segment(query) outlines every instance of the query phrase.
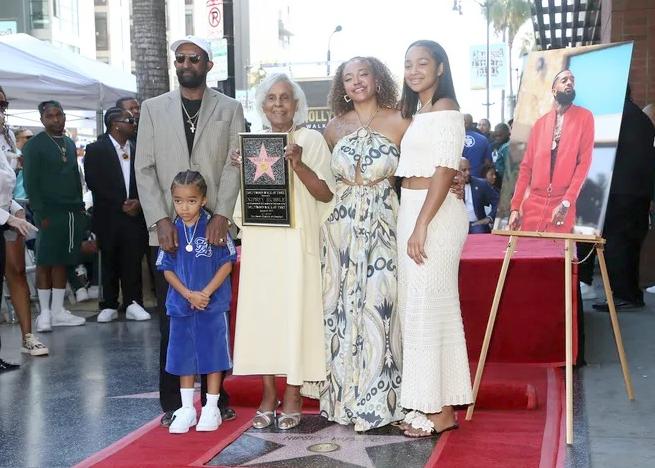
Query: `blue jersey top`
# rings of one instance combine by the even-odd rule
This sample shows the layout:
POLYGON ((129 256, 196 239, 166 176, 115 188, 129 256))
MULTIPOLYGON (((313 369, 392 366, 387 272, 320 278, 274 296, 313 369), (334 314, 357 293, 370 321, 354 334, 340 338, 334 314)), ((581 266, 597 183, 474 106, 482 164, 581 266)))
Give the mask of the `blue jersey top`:
MULTIPOLYGON (((211 217, 209 213, 202 211, 194 234, 194 228, 185 226, 184 222, 178 217, 175 221, 179 245, 176 253, 173 254, 160 249, 156 264, 158 271, 173 271, 183 284, 192 291, 200 291, 209 283, 221 266, 227 263, 236 261, 236 249, 233 241, 228 233, 226 246, 221 247, 209 244, 205 236, 207 224, 211 217), (187 252, 187 239, 192 243, 192 252, 187 252)), ((229 275, 211 296, 210 301, 203 313, 212 312, 224 312, 229 310, 231 298, 231 286, 229 275)), ((173 287, 169 286, 166 302, 167 314, 172 317, 190 316, 196 311, 191 308, 191 304, 173 287)))
POLYGON ((477 132, 468 129, 466 132, 465 142, 463 150, 463 156, 469 161, 471 168, 471 175, 477 177, 482 177, 481 173, 485 160, 492 161, 491 148, 488 139, 483 135, 477 132))

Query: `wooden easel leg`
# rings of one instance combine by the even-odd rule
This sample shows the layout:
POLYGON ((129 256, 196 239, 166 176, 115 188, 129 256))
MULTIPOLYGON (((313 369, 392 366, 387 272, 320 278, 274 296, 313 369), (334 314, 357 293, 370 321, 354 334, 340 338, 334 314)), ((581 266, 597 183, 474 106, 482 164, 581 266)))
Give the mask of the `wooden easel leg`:
POLYGON ((570 446, 573 442, 573 354, 572 321, 573 310, 572 301, 572 253, 574 246, 574 242, 568 238, 565 242, 565 346, 566 372, 565 376, 566 394, 566 443, 570 446))
POLYGON ((509 240, 496 288, 486 330, 476 371, 473 388, 473 402, 468 408, 466 415, 466 420, 471 420, 473 415, 474 408, 478 393, 493 330, 498 309, 503 290, 509 264, 518 240, 517 236, 511 236, 509 240))
POLYGON ((597 245, 596 249, 600 267, 605 292, 609 309, 610 318, 613 330, 620 361, 627 394, 629 400, 634 400, 634 391, 631 377, 625 352, 621 333, 610 284, 604 254, 604 250, 603 246, 597 245))

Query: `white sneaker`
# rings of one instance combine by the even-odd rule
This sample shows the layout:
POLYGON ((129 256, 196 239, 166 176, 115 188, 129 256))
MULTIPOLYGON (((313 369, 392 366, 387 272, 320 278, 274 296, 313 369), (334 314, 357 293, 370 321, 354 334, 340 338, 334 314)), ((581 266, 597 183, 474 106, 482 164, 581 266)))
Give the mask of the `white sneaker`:
POLYGON ((77 326, 84 325, 86 321, 85 318, 74 315, 69 311, 63 308, 58 312, 52 312, 52 327, 61 326, 77 326))
POLYGON ((204 432, 217 430, 222 422, 222 420, 219 408, 215 406, 208 407, 210 406, 205 405, 202 409, 200 418, 196 427, 196 431, 200 432, 204 432))
POLYGON ((172 421, 169 427, 169 433, 178 434, 187 433, 192 426, 196 425, 197 421, 197 415, 195 409, 191 407, 191 408, 182 407, 175 411, 172 417, 172 421))
POLYGON ((89 296, 87 290, 87 289, 82 287, 82 288, 77 289, 75 292, 75 297, 77 302, 84 302, 89 300, 89 296))
POLYGON ((580 283, 581 295, 583 300, 587 300, 596 299, 597 295, 595 290, 592 285, 589 285, 581 281, 580 283))
POLYGON ((39 356, 48 355, 49 351, 47 347, 42 343, 33 334, 29 333, 30 334, 26 334, 23 340, 21 351, 24 353, 30 354, 32 356, 39 356))
POLYGON ((52 331, 52 318, 51 311, 47 309, 43 309, 40 314, 36 318, 35 324, 37 332, 48 332, 52 331))
POLYGON ((118 314, 117 309, 113 309, 108 308, 104 309, 98 314, 97 318, 97 322, 102 323, 110 322, 116 320, 118 316, 118 314))
POLYGON ((99 298, 99 287, 97 286, 91 286, 87 288, 87 294, 89 298, 90 299, 95 300, 99 298))
POLYGON ((126 309, 126 319, 131 320, 142 321, 151 319, 150 314, 140 305, 134 301, 126 309))

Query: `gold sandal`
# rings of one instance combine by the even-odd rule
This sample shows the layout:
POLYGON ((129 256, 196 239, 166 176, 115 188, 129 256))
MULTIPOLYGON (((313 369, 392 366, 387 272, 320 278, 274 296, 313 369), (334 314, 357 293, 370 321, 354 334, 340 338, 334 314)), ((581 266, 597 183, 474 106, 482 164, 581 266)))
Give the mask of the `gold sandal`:
POLYGON ((256 414, 252 422, 252 427, 258 429, 263 429, 267 427, 271 426, 276 419, 276 410, 282 402, 278 401, 275 409, 271 411, 265 411, 257 410, 256 414))
POLYGON ((292 413, 287 413, 281 412, 277 419, 277 424, 279 429, 284 430, 289 430, 297 427, 300 423, 302 417, 302 413, 298 412, 292 413))

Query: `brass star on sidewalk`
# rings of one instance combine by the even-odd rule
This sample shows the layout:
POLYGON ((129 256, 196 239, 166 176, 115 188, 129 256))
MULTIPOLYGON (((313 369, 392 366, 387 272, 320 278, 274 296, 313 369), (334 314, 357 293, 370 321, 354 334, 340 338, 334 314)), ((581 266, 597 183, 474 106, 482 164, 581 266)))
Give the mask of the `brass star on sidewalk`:
POLYGON ((398 443, 416 443, 416 439, 412 439, 401 435, 357 434, 351 426, 343 426, 334 424, 313 433, 291 432, 272 432, 268 433, 249 431, 247 435, 275 443, 284 446, 257 458, 249 461, 243 465, 252 465, 319 455, 343 462, 369 468, 375 468, 367 452, 366 448, 398 443))

